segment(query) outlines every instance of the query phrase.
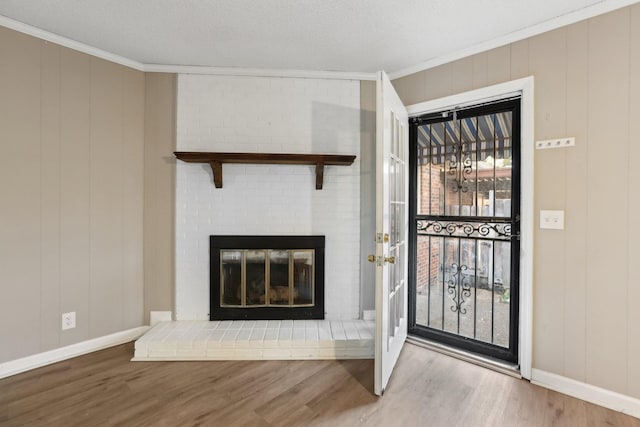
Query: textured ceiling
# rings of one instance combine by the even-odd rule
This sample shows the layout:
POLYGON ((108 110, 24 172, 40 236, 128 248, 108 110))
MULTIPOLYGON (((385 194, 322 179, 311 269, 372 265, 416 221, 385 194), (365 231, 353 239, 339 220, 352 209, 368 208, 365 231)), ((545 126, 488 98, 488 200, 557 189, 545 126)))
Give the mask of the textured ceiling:
POLYGON ((0 0, 0 15, 144 64, 150 64, 366 72, 382 69, 392 72, 478 45, 600 3, 612 3, 617 0, 407 0, 401 1, 377 0, 75 0, 0 0))

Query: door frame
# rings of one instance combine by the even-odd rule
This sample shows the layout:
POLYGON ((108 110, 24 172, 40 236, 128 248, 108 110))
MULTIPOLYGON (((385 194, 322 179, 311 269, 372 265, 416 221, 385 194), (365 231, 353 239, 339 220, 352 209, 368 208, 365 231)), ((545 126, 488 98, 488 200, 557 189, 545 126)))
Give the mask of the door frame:
POLYGON ((520 195, 521 199, 520 260, 520 278, 519 324, 518 357, 521 376, 527 379, 531 379, 533 328, 533 268, 534 208, 534 76, 519 79, 474 90, 412 105, 406 107, 410 118, 444 110, 464 107, 517 95, 521 95, 521 184, 520 195))

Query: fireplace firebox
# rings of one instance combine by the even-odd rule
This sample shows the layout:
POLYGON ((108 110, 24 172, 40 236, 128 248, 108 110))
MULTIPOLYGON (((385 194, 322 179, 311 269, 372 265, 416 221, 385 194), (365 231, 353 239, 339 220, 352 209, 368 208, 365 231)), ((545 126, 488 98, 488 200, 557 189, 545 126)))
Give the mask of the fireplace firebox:
POLYGON ((324 258, 325 236, 210 236, 210 320, 221 320, 324 319, 324 258))

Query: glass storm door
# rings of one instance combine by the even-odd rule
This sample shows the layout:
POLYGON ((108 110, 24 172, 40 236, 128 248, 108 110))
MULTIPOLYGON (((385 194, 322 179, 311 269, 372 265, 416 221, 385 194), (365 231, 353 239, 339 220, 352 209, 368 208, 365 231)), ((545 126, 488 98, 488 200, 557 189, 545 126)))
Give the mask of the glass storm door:
POLYGON ((512 99, 458 111, 446 111, 414 118, 410 122, 410 138, 412 173, 410 191, 414 199, 411 213, 412 273, 410 327, 412 334, 513 363, 518 363, 518 305, 520 192, 520 99, 512 99))
POLYGON ((377 395, 382 395, 386 387, 407 336, 407 303, 408 215, 407 203, 408 187, 408 116, 405 108, 385 73, 380 71, 377 82, 376 197, 376 254, 370 256, 370 260, 376 264, 376 302, 375 368, 374 390, 377 395))

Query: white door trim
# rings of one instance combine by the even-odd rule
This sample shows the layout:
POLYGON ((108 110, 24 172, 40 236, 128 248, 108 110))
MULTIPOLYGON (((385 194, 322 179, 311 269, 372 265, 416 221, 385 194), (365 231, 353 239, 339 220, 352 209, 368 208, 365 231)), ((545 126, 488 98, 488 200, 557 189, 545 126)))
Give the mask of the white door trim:
POLYGON ((533 268, 534 192, 534 80, 533 76, 519 79, 462 93, 412 105, 407 107, 410 118, 424 114, 505 98, 511 95, 521 95, 521 220, 520 261, 520 293, 519 316, 519 354, 520 374, 527 379, 531 379, 532 357, 532 334, 533 322, 532 318, 533 294, 533 268))

